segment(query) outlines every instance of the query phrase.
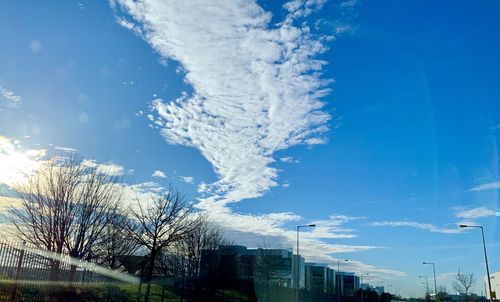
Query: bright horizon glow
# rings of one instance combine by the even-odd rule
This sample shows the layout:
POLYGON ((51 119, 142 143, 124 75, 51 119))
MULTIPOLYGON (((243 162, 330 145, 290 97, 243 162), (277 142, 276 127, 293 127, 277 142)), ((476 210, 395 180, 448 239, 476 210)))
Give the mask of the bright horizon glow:
POLYGON ((35 172, 41 165, 40 159, 46 156, 46 150, 42 149, 38 150, 22 150, 17 142, 3 136, 0 136, 0 182, 12 187, 19 185, 27 181, 28 177, 35 172))

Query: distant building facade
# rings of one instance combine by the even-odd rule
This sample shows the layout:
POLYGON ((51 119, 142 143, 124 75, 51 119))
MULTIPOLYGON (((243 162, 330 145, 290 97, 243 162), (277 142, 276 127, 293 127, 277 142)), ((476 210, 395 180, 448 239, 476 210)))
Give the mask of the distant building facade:
MULTIPOLYGON (((493 292, 495 292, 496 298, 494 299, 499 299, 500 297, 500 270, 499 272, 495 272, 490 274, 491 290, 493 292)), ((490 296, 487 276, 484 276, 483 278, 486 295, 487 299, 492 299, 490 296)))
POLYGON ((354 296, 354 294, 360 287, 360 278, 353 273, 349 272, 338 272, 336 275, 336 283, 337 287, 340 291, 341 296, 354 296))
POLYGON ((298 260, 299 275, 298 282, 300 287, 304 288, 304 258, 295 256, 292 251, 281 249, 263 249, 261 248, 249 249, 243 246, 233 245, 220 246, 217 250, 204 250, 201 257, 200 270, 202 276, 206 276, 211 274, 224 272, 225 276, 229 279, 241 280, 276 285, 284 287, 295 287, 297 282, 296 278, 297 262, 298 260))
POLYGON ((305 266, 305 288, 310 291, 326 293, 335 293, 335 271, 324 264, 306 263, 305 266))
MULTIPOLYGON (((224 245, 215 250, 202 250, 200 265, 200 273, 201 277, 211 278, 215 277, 218 281, 227 285, 236 280, 251 282, 262 285, 274 285, 282 287, 305 289, 309 291, 331 294, 339 294, 343 296, 353 296, 360 287, 360 278, 351 272, 338 272, 330 268, 325 264, 305 263, 304 258, 293 254, 292 250, 276 249, 249 248, 237 245, 224 245)), ((385 290, 382 286, 374 289, 380 294, 385 290)), ((365 289, 372 287, 364 284, 365 289)))
POLYGON ((292 287, 295 288, 304 289, 305 287, 305 260, 302 256, 293 255, 292 268, 292 287))

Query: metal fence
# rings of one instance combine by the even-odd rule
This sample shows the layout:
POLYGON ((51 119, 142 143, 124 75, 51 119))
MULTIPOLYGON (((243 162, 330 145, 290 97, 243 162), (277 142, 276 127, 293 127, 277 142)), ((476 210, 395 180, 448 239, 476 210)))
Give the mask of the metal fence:
MULTIPOLYGON (((83 265, 79 265, 78 261, 70 261, 68 256, 47 253, 24 243, 20 243, 0 242, 0 301, 28 301, 24 298, 22 299, 18 296, 26 290, 30 291, 45 292, 58 286, 81 284, 93 284, 110 281, 110 278, 88 269, 83 265), (55 268, 57 278, 55 279, 53 273, 55 268), (71 273, 72 265, 74 271, 71 273)), ((38 301, 36 297, 28 300, 31 301, 38 301)))
POLYGON ((51 265, 54 261, 58 261, 58 279, 51 281, 66 282, 97 282, 106 281, 106 277, 102 276, 94 271, 86 269, 83 265, 69 261, 69 257, 64 255, 58 256, 61 258, 56 260, 43 254, 39 249, 29 246, 24 243, 16 243, 0 242, 0 280, 14 281, 18 280, 27 281, 50 281, 51 265), (71 263, 76 266, 76 271, 72 280, 70 281, 71 263))

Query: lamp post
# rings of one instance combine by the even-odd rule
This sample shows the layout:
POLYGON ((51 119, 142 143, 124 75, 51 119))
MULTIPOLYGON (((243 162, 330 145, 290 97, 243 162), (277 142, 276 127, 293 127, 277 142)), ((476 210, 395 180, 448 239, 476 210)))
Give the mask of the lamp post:
POLYGON ((316 225, 314 224, 309 224, 307 225, 303 225, 297 226, 297 250, 296 269, 296 302, 300 301, 299 300, 299 291, 300 281, 299 283, 300 274, 299 269, 300 271, 300 264, 299 241, 299 236, 300 230, 301 228, 310 227, 316 227, 316 225))
POLYGON ((420 278, 425 278, 426 290, 426 297, 429 292, 428 279, 428 277, 426 276, 417 276, 420 278))
POLYGON ((429 262, 423 262, 424 265, 432 265, 433 267, 433 274, 434 286, 435 292, 434 290, 435 298, 436 300, 437 298, 437 287, 436 280, 435 267, 435 263, 429 262))
MULTIPOLYGON (((340 273, 340 259, 338 259, 338 268, 337 272, 338 276, 339 283, 338 281, 337 296, 337 302, 340 302, 340 296, 341 286, 341 282, 340 277, 342 276, 338 273, 340 273)), ((350 261, 347 259, 342 260, 346 262, 350 261)))
POLYGON ((487 275, 489 291, 490 300, 494 299, 493 298, 494 293, 492 291, 491 287, 491 283, 489 269, 487 255, 485 241, 484 234, 484 230, 482 226, 470 225, 466 225, 462 224, 461 223, 460 228, 479 228, 481 229, 483 245, 485 261, 487 275))

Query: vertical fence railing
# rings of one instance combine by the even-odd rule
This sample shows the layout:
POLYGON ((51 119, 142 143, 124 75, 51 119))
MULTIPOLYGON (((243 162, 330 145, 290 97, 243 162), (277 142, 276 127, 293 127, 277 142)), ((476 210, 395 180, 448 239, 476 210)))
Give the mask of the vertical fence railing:
POLYGON ((58 284, 99 283, 107 281, 107 279, 101 275, 86 268, 78 266, 74 280, 70 280, 71 265, 65 255, 61 255, 61 261, 59 263, 59 276, 58 280, 50 280, 51 274, 51 265, 52 259, 41 254, 39 250, 25 243, 0 241, 0 301, 18 301, 17 297, 22 286, 27 286, 31 289, 50 289, 50 281, 57 281, 58 284))

